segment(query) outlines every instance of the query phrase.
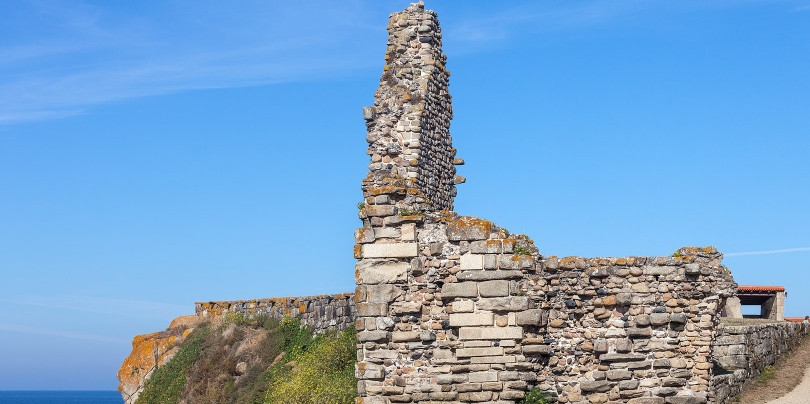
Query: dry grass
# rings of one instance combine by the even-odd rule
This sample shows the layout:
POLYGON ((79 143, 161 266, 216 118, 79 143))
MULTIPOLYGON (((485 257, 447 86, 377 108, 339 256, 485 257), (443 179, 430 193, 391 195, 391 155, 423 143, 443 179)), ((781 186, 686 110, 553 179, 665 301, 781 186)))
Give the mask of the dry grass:
POLYGON ((766 371, 756 379, 748 382, 744 388, 743 393, 736 397, 733 402, 752 404, 763 404, 775 399, 782 397, 799 385, 810 362, 810 336, 805 336, 791 354, 784 356, 778 360, 771 370, 766 371))

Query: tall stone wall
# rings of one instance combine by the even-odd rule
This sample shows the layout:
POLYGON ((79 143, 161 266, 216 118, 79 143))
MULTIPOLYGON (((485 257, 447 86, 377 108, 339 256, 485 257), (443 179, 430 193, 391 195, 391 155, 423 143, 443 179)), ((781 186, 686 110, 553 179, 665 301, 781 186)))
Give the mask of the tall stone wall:
POLYGON ((389 19, 389 35, 385 58, 386 62, 380 81, 380 86, 374 97, 374 106, 364 108, 364 116, 368 130, 367 140, 369 144, 368 153, 371 157, 370 172, 365 182, 366 187, 382 186, 393 180, 401 180, 419 190, 425 198, 410 208, 415 210, 426 209, 435 210, 452 209, 456 180, 454 162, 455 151, 452 147, 449 127, 452 116, 451 96, 448 91, 449 74, 445 66, 446 58, 441 49, 441 29, 435 12, 428 10, 421 3, 412 5, 402 12, 392 14, 389 19))
POLYGON ((758 376, 767 367, 774 364, 778 358, 784 355, 797 345, 803 337, 810 333, 810 324, 785 322, 774 322, 772 323, 735 326, 720 325, 716 330, 717 335, 712 345, 712 360, 716 365, 712 381, 712 390, 715 394, 714 401, 719 404, 733 402, 732 398, 740 393, 745 382, 758 376))
POLYGON ((531 387, 544 390, 563 403, 693 404, 715 402, 713 346, 724 301, 734 296, 737 286, 715 248, 684 247, 668 257, 594 258, 542 256, 529 237, 513 234, 487 220, 455 214, 452 210, 455 184, 464 181, 455 175, 454 163, 458 163, 448 130, 451 110, 437 15, 417 3, 390 17, 386 63, 373 107, 365 107, 371 165, 362 186, 363 198, 359 213, 363 226, 355 231, 356 327, 358 331, 358 403, 425 403, 438 401, 517 403, 531 387))
POLYGON ((341 294, 275 298, 267 298, 247 300, 198 302, 195 303, 195 314, 198 318, 212 320, 227 313, 250 315, 265 315, 278 319, 285 317, 299 317, 302 323, 311 327, 315 332, 320 333, 330 330, 343 330, 351 326, 354 321, 354 295, 350 293, 341 293, 341 294))

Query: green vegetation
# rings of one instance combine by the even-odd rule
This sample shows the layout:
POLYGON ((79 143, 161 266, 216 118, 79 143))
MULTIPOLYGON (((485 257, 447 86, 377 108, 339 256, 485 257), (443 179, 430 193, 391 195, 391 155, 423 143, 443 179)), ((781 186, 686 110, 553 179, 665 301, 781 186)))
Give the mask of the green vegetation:
POLYGON ((534 388, 528 392, 520 403, 521 404, 551 404, 551 400, 545 392, 537 388, 534 388))
POLYGON ((531 255, 532 251, 528 248, 524 246, 520 245, 517 245, 513 247, 513 251, 515 254, 522 255, 531 255))
POLYGON ((413 216, 422 215, 425 213, 416 209, 412 210, 407 208, 401 208, 399 211, 399 215, 402 216, 413 216))
POLYGON ((763 370, 761 374, 757 377, 756 381, 760 384, 764 384, 771 380, 775 377, 775 369, 773 366, 769 366, 764 369, 763 370))
POLYGON ((357 205, 358 210, 361 210, 365 207, 366 203, 364 202, 358 202, 357 205))
POLYGON ((683 256, 683 254, 679 251, 677 251, 673 253, 672 252, 671 257, 675 258, 679 258, 683 256))
POLYGON ((220 320, 198 326, 181 345, 177 354, 165 365, 159 368, 147 382, 144 390, 138 398, 137 404, 175 404, 182 401, 203 404, 324 403, 353 403, 356 392, 354 374, 356 330, 351 329, 332 335, 313 335, 310 329, 302 326, 299 320, 286 318, 279 321, 263 316, 226 315, 220 320))
POLYGON ((178 403, 187 383, 186 374, 189 368, 193 365, 200 355, 204 339, 210 334, 210 327, 203 325, 193 332, 185 342, 174 357, 165 365, 158 368, 145 384, 144 390, 139 396, 136 403, 161 404, 174 404, 178 403))

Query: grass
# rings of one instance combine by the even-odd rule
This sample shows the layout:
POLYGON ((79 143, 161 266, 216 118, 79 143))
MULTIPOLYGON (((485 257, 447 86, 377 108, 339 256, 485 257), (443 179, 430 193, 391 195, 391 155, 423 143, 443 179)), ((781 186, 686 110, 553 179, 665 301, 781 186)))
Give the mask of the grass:
POLYGON ((176 404, 180 402, 200 404, 332 403, 353 403, 356 390, 354 375, 356 332, 352 329, 331 335, 313 335, 310 329, 302 326, 299 320, 287 318, 280 321, 260 316, 228 315, 214 323, 203 323, 181 344, 177 354, 166 364, 156 370, 138 399, 137 404, 176 404))

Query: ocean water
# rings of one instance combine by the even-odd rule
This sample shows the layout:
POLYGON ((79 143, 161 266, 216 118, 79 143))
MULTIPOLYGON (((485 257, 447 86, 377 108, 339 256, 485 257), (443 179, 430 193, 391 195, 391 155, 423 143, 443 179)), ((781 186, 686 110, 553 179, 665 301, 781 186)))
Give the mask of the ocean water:
POLYGON ((123 400, 121 394, 117 391, 0 391, 0 404, 123 404, 123 400))

